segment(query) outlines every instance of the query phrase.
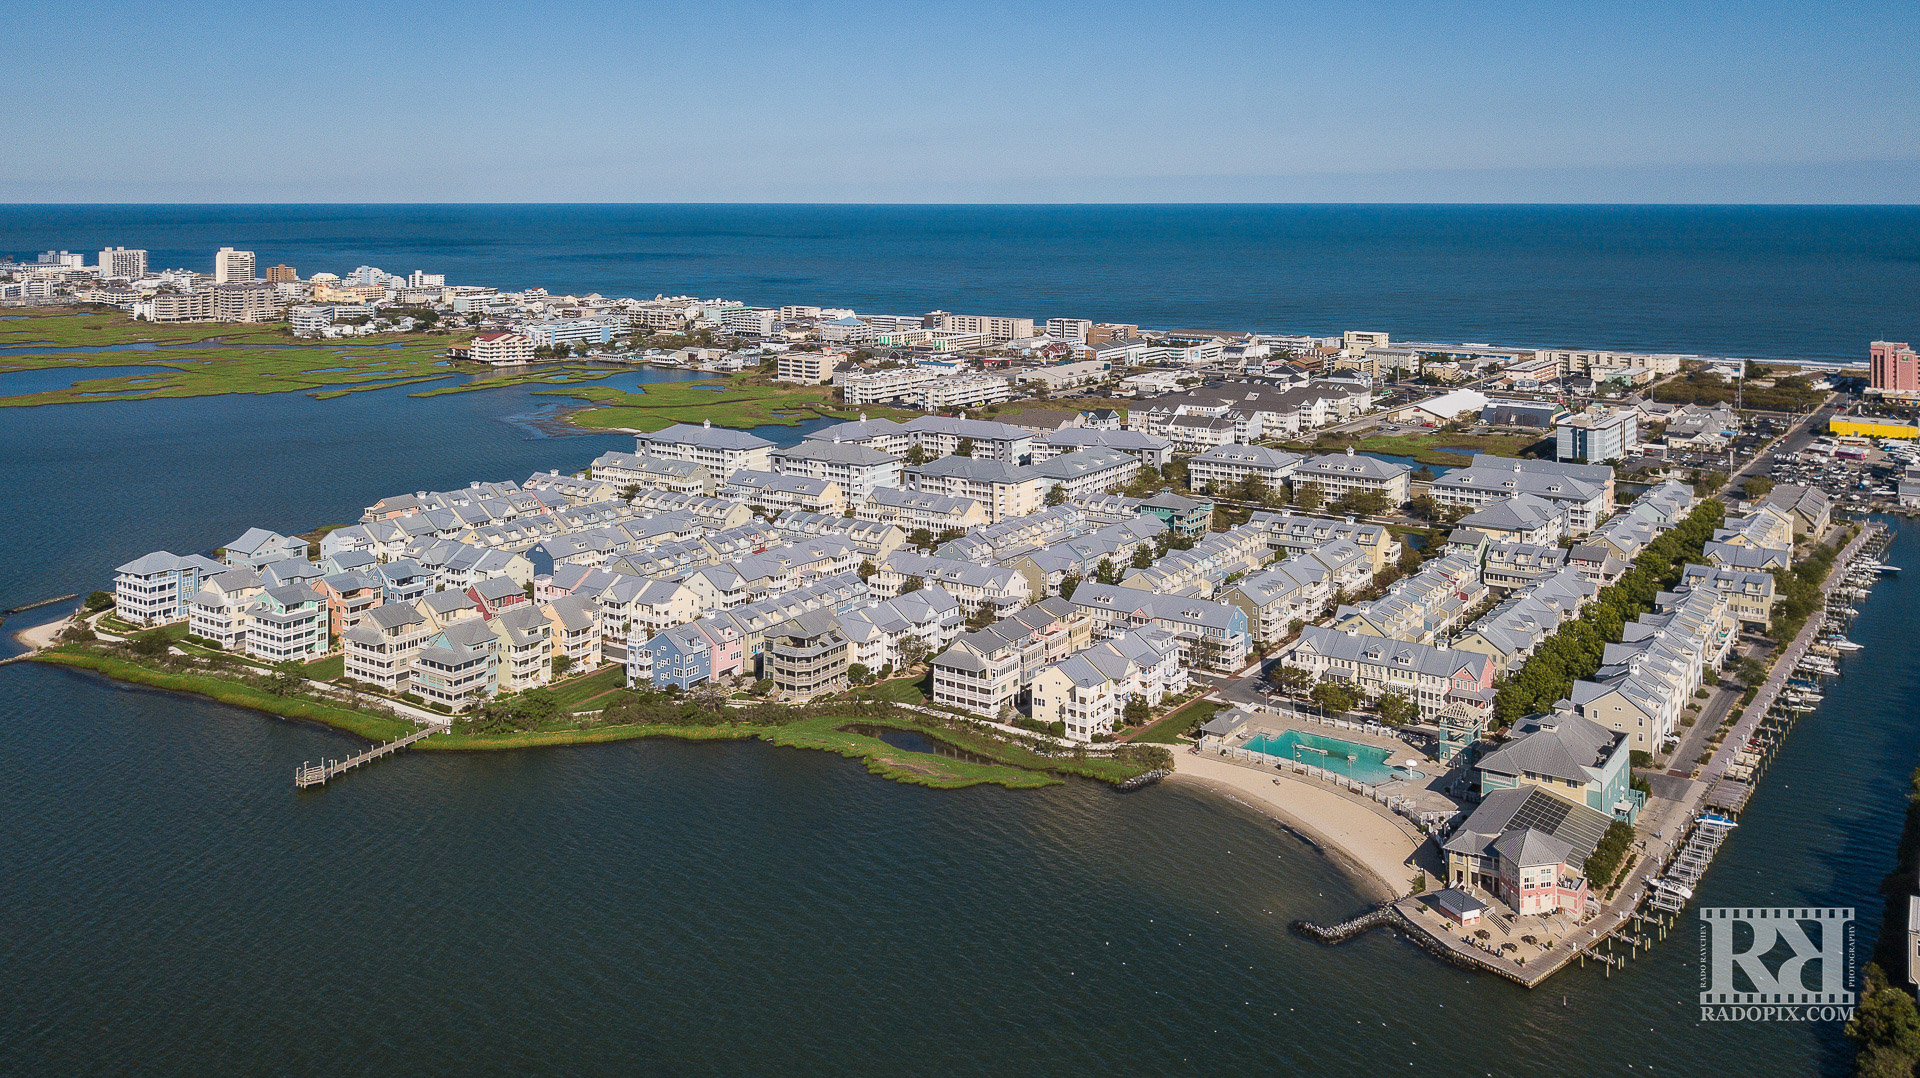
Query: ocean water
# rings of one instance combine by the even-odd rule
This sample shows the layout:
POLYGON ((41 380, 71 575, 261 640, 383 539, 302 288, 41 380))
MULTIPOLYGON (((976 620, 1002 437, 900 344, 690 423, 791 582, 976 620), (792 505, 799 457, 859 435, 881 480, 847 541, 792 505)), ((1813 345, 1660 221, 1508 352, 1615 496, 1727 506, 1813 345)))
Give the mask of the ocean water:
POLYGON ((373 264, 394 272, 445 272, 451 282, 636 296, 688 293, 765 305, 805 302, 882 313, 956 312, 1078 317, 1146 325, 1335 334, 1347 329, 1384 330, 1397 338, 1795 358, 1864 359, 1869 339, 1920 337, 1920 207, 1400 206, 764 206, 328 205, 324 206, 0 206, 0 250, 20 257, 51 248, 96 252, 106 244, 148 248, 153 265, 211 270, 212 253, 223 244, 254 250, 262 267, 285 261, 305 274, 373 264))

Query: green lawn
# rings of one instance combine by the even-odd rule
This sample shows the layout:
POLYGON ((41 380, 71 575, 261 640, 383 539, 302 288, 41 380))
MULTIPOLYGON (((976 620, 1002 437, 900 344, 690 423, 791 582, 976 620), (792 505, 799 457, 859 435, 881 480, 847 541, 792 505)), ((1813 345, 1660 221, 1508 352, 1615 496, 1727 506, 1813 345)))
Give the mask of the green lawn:
POLYGON ((1134 743, 1153 744, 1179 744, 1181 736, 1203 724, 1226 705, 1202 699, 1193 701, 1148 727, 1130 740, 1134 743))
POLYGON ((305 676, 312 680, 330 681, 344 677, 344 654, 335 654, 305 664, 305 676))
POLYGON ((611 690, 624 688, 626 683, 624 666, 612 665, 594 671, 572 676, 551 686, 551 690, 559 701, 562 710, 570 710, 594 697, 611 690))
POLYGON ((919 678, 902 677, 858 688, 853 693, 854 697, 918 705, 924 704, 930 699, 932 674, 929 673, 919 678))

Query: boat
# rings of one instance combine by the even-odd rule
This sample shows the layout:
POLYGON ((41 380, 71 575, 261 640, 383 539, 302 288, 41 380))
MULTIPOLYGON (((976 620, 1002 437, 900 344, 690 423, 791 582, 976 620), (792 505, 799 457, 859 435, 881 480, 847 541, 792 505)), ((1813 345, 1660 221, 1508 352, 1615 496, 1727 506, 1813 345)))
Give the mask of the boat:
POLYGON ((1881 564, 1874 567, 1882 575, 1897 574, 1901 571, 1900 567, 1891 565, 1881 564))
POLYGON ((1862 650, 1865 646, 1842 637, 1829 638, 1825 643, 1831 647, 1843 651, 1853 651, 1862 650))

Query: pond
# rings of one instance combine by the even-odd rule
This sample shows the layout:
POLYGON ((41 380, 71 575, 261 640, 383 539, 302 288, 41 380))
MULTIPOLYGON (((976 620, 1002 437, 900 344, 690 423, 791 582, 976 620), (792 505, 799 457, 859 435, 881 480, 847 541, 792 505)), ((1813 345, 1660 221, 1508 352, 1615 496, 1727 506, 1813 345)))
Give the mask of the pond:
POLYGON ((921 732, 865 723, 856 723, 840 727, 845 731, 876 738, 891 746, 906 751, 929 754, 976 764, 995 764, 1000 762, 991 757, 969 751, 921 732))

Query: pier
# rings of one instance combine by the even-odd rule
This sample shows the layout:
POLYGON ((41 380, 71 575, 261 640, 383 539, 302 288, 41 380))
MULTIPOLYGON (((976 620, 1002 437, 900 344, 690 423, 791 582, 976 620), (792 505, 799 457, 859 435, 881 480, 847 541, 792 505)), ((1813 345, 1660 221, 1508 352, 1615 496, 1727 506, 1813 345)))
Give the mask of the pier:
POLYGON ((395 740, 378 745, 354 756, 341 760, 323 760, 316 765, 304 761, 293 770, 296 788, 305 788, 324 784, 334 777, 367 763, 397 753, 434 734, 446 732, 450 727, 442 724, 428 726, 395 740))

